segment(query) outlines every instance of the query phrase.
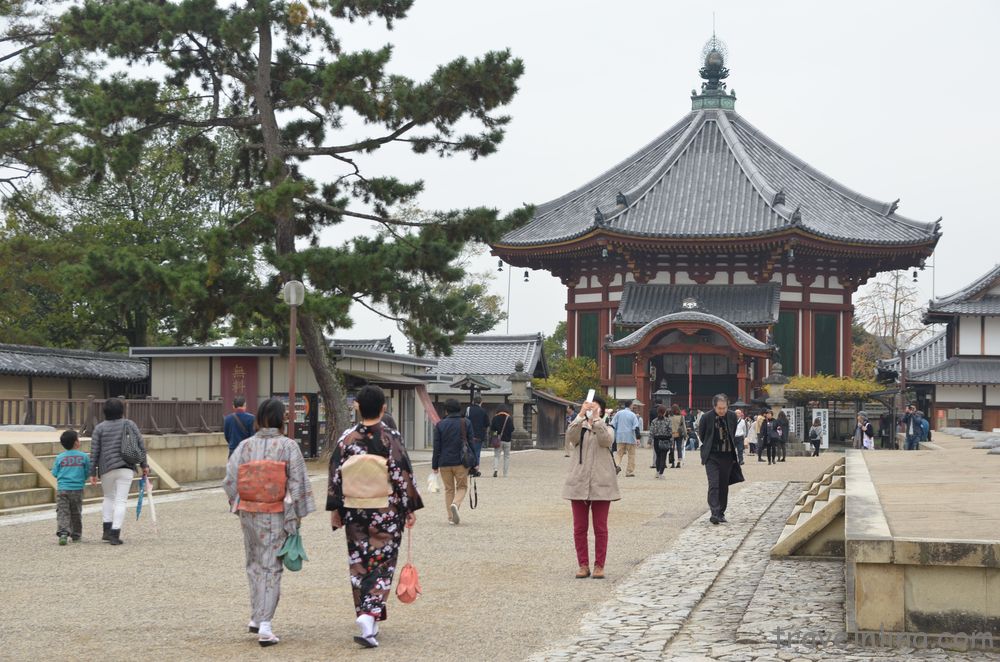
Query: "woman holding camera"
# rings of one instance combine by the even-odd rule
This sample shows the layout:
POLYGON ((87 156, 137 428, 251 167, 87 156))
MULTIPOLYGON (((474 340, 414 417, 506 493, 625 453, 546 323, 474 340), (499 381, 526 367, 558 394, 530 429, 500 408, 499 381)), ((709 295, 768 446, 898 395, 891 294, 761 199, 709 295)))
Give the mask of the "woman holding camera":
POLYGON ((579 567, 576 578, 588 578, 603 579, 608 540, 607 520, 611 501, 617 501, 621 498, 617 481, 617 469, 611 451, 613 433, 603 420, 605 402, 601 397, 595 397, 593 402, 584 403, 577 418, 571 423, 566 433, 567 448, 571 448, 571 466, 564 486, 563 497, 571 501, 574 527, 574 539, 579 567), (595 540, 595 564, 591 574, 589 558, 588 531, 591 517, 593 521, 595 540))

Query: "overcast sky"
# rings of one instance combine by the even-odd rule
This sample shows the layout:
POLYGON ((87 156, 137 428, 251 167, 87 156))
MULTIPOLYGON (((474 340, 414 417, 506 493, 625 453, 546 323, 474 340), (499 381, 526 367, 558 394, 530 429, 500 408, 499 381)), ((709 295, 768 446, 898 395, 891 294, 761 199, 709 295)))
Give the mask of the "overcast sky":
MULTIPOLYGON (((991 1, 903 2, 841 0, 837 2, 657 1, 508 0, 500 3, 463 0, 418 0, 409 16, 388 33, 382 26, 354 25, 343 34, 346 49, 395 44, 393 71, 421 79, 452 58, 509 47, 527 68, 509 112, 514 118, 498 153, 483 160, 412 155, 402 146, 379 150, 370 163, 377 171, 427 183, 419 206, 430 210, 486 205, 508 211, 524 203, 541 203, 572 190, 643 146, 690 111, 690 90, 700 87, 700 52, 711 33, 714 10, 717 35, 729 45, 729 87, 737 92, 736 112, 795 154, 852 189, 880 200, 901 199, 898 213, 926 223, 943 216, 943 237, 936 252, 936 294, 940 296, 963 286, 999 262, 996 206, 1000 153, 996 39, 1000 22, 1000 3, 991 1)), ((511 281, 510 333, 550 332, 564 316, 565 288, 546 272, 531 272, 528 284, 519 268, 511 281)), ((406 351, 406 341, 390 324, 355 306, 355 327, 338 333, 338 337, 374 337, 392 334, 397 351, 406 351)), ((493 270, 495 290, 506 297, 507 273, 496 273, 496 258, 482 257, 476 268, 493 270)), ((933 270, 921 272, 919 284, 925 300, 931 296, 933 270)), ((330 232, 324 241, 342 242, 343 230, 330 232)))

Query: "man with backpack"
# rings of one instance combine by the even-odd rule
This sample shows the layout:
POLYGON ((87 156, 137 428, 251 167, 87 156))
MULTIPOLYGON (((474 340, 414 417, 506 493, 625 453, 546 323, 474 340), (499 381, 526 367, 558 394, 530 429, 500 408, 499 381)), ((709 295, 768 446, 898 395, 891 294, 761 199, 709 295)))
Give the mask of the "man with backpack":
POLYGON ((487 436, 490 423, 490 417, 486 411, 482 406, 482 397, 478 393, 473 400, 473 404, 466 409, 466 416, 472 424, 473 430, 473 447, 475 452, 477 465, 481 463, 481 452, 487 436))
POLYGON ((674 404, 671 409, 671 414, 669 420, 672 438, 672 442, 669 454, 669 462, 671 468, 680 468, 689 431, 684 417, 678 405, 674 404))
POLYGON ((224 418, 223 432, 228 444, 228 455, 231 456, 241 442, 254 435, 254 425, 255 417, 246 411, 246 401, 244 396, 236 396, 233 400, 234 411, 224 418))

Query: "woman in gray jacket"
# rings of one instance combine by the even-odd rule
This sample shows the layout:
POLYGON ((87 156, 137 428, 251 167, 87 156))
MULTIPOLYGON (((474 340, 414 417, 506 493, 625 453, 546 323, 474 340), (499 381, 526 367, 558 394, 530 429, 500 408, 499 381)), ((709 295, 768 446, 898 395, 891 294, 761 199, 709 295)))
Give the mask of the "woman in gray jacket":
POLYGON ((579 567, 576 577, 580 579, 590 577, 588 534, 589 522, 592 515, 595 537, 595 563, 592 577, 603 580, 608 540, 607 522, 610 503, 621 498, 617 481, 617 470, 611 450, 613 434, 602 418, 605 408, 603 399, 596 397, 594 402, 584 403, 577 418, 571 423, 566 433, 566 443, 571 455, 571 466, 564 486, 563 497, 571 501, 574 527, 574 538, 579 567))
POLYGON ((102 539, 118 546, 123 543, 120 536, 126 510, 126 502, 137 467, 141 467, 144 477, 149 474, 144 443, 140 431, 134 422, 124 418, 124 402, 117 398, 110 398, 105 401, 103 408, 105 419, 94 428, 91 440, 91 484, 96 485, 99 474, 104 497, 102 506, 103 528, 102 539), (122 444, 126 434, 136 437, 141 453, 141 462, 137 465, 130 465, 122 458, 122 444))

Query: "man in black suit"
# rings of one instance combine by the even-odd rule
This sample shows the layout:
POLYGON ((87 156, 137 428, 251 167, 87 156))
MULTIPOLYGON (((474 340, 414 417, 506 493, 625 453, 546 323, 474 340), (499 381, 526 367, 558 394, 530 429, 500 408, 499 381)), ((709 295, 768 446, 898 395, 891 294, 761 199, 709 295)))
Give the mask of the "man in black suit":
POLYGON ((708 483, 708 501, 711 511, 710 521, 715 525, 726 521, 725 512, 727 506, 729 485, 744 480, 740 469, 735 445, 737 424, 736 415, 728 410, 729 400, 725 394, 720 394, 713 397, 713 410, 704 413, 701 418, 698 430, 702 441, 701 454, 702 463, 706 468, 708 483))

